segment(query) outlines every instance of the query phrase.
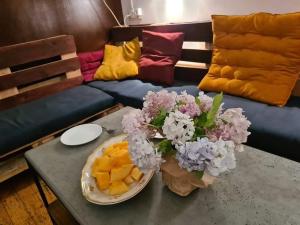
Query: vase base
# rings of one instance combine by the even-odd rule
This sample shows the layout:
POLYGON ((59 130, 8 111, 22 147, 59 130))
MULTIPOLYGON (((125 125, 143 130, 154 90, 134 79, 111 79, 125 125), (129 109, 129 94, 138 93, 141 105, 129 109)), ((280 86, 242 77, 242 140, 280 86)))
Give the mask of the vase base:
POLYGON ((167 157, 165 162, 161 165, 162 176, 162 180, 165 185, 173 192, 179 195, 180 196, 184 197, 188 195, 193 191, 196 189, 201 188, 206 188, 214 182, 215 178, 204 173, 203 177, 201 179, 197 178, 195 174, 187 171, 187 170, 180 168, 178 164, 176 159, 173 157, 167 157))

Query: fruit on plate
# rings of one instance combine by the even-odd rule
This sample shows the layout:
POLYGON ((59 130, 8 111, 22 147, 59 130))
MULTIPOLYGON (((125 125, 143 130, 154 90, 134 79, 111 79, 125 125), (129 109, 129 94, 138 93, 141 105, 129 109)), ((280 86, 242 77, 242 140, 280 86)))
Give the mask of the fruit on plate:
POLYGON ((95 159, 95 160, 92 166, 92 176, 95 177, 98 189, 102 191, 109 190, 105 193, 112 195, 120 195, 126 192, 130 189, 130 186, 137 182, 142 178, 143 174, 132 162, 130 155, 128 151, 128 141, 124 141, 119 143, 114 144, 108 147, 103 151, 103 155, 95 159))
POLYGON ((134 180, 139 181, 143 175, 143 173, 137 168, 139 167, 137 167, 133 168, 133 170, 131 171, 131 175, 134 180))
POLYGON ((114 152, 118 152, 120 150, 118 149, 123 149, 128 150, 128 142, 126 141, 122 141, 124 142, 121 142, 113 144, 105 149, 103 154, 106 155, 112 156, 110 155, 114 154, 114 152))
POLYGON ((97 186, 100 190, 104 190, 108 188, 110 184, 110 177, 109 172, 98 172, 95 174, 97 185, 97 186))
POLYGON ((134 180, 131 175, 128 175, 124 180, 124 182, 128 185, 132 184, 134 181, 134 180))
POLYGON ((122 181, 118 180, 120 181, 116 181, 112 182, 110 186, 109 187, 109 194, 112 195, 120 195, 128 191, 129 189, 127 185, 122 181))
POLYGON ((113 168, 111 170, 111 178, 110 176, 111 180, 110 181, 112 182, 122 180, 126 178, 130 173, 132 169, 135 166, 132 164, 126 164, 119 167, 113 168))
POLYGON ((111 157, 104 155, 104 156, 97 158, 94 163, 92 167, 92 176, 96 176, 94 175, 98 172, 108 172, 112 169, 113 165, 113 159, 111 157))

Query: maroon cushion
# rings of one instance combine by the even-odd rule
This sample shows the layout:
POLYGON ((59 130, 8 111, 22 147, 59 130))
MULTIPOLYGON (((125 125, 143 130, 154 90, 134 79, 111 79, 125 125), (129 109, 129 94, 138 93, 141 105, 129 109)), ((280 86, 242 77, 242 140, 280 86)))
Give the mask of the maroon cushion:
POLYGON ((152 55, 148 55, 146 56, 142 56, 140 59, 140 65, 139 78, 145 81, 147 81, 164 84, 168 85, 172 85, 174 81, 174 65, 173 60, 169 58, 171 57, 161 56, 152 55))
POLYGON ((184 34, 181 32, 167 33, 155 32, 143 30, 143 52, 141 52, 145 55, 154 55, 167 56, 171 57, 176 61, 180 59, 182 47, 184 39, 184 34))
POLYGON ((78 55, 80 63, 82 75, 83 75, 84 81, 86 81, 86 82, 94 80, 94 75, 96 71, 101 64, 103 59, 104 54, 103 50, 99 50, 99 51, 88 52, 80 53, 78 55))
POLYGON ((174 81, 174 66, 180 58, 181 54, 182 46, 184 38, 184 34, 180 32, 170 33, 163 33, 148 31, 143 30, 143 44, 142 55, 140 59, 140 72, 138 77, 142 80, 145 80, 163 84, 172 85, 174 81))

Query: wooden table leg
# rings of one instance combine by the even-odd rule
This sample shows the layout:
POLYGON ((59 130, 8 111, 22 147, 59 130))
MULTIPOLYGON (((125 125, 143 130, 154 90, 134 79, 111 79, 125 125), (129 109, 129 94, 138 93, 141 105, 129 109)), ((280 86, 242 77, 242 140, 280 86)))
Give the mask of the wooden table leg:
POLYGON ((27 162, 29 169, 29 171, 33 178, 36 186, 37 188, 43 203, 44 207, 45 207, 50 218, 53 224, 56 224, 54 220, 49 212, 49 204, 47 199, 40 182, 39 180, 39 176, 36 172, 32 167, 28 161, 27 162))
POLYGON ((54 225, 79 225, 78 223, 74 218, 67 210, 63 204, 58 200, 53 201, 55 202, 49 203, 48 201, 45 193, 42 186, 40 179, 42 179, 39 175, 30 164, 27 160, 28 168, 29 166, 29 171, 31 174, 33 178, 44 205, 51 220, 54 225))

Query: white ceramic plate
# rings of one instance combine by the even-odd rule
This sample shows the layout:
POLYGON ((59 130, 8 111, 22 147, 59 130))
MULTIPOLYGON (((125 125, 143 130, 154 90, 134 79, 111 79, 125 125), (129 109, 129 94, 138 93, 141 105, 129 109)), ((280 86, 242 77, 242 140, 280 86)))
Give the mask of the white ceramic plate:
POLYGON ((119 203, 127 200, 133 197, 139 193, 148 183, 154 174, 154 170, 142 171, 145 174, 139 182, 134 182, 130 187, 129 191, 119 196, 112 196, 105 193, 101 191, 97 188, 95 178, 91 174, 91 169, 94 162, 96 158, 102 155, 102 150, 115 143, 123 141, 126 137, 126 135, 119 135, 108 140, 101 145, 89 156, 85 165, 82 171, 81 184, 83 196, 90 202, 100 205, 110 205, 119 203))
POLYGON ((61 142, 66 145, 73 146, 85 144, 89 142, 94 140, 101 135, 102 131, 102 127, 100 125, 94 124, 83 124, 74 127, 64 132, 60 139, 61 142))

